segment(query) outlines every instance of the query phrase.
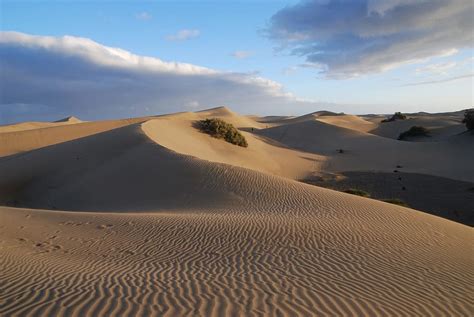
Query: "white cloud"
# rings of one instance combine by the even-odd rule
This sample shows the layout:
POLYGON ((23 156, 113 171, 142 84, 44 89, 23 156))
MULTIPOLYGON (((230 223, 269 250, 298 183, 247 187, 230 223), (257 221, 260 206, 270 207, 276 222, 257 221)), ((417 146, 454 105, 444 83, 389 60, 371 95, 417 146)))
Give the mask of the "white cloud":
POLYGON ((351 1, 329 0, 304 0, 298 4, 286 7, 272 16, 267 33, 269 37, 279 42, 283 47, 291 50, 292 54, 305 57, 307 62, 316 65, 323 65, 322 72, 331 78, 344 78, 389 70, 405 64, 421 62, 436 56, 444 56, 455 53, 461 49, 473 47, 474 7, 472 0, 367 0, 351 1))
POLYGON ((291 75, 297 72, 298 70, 298 66, 289 66, 291 67, 287 67, 282 70, 282 73, 287 76, 291 75))
POLYGON ((232 56, 237 59, 244 59, 249 57, 253 55, 254 53, 250 51, 237 50, 237 51, 232 52, 231 55, 232 56))
POLYGON ((240 112, 249 113, 279 113, 283 114, 309 112, 319 108, 316 103, 299 100, 288 92, 277 82, 252 74, 223 72, 190 64, 175 62, 166 62, 154 57, 140 56, 121 49, 104 46, 89 39, 69 36, 58 37, 42 36, 35 36, 14 32, 0 32, 0 66, 2 70, 0 86, 0 123, 28 120, 52 120, 62 116, 75 115, 87 120, 92 119, 125 117, 181 111, 192 109, 213 107, 225 104, 240 112))
POLYGON ((167 36, 166 39, 170 41, 183 41, 198 37, 200 35, 200 31, 196 29, 183 29, 185 30, 181 30, 174 34, 167 36))
POLYGON ((144 12, 137 13, 135 16, 136 19, 144 21, 148 21, 148 20, 152 19, 152 15, 149 13, 144 11, 144 12))
POLYGON ((383 16, 386 12, 397 8, 397 7, 411 5, 416 4, 420 4, 427 1, 428 0, 368 0, 367 7, 367 11, 369 14, 373 13, 377 13, 383 16))
POLYGON ((450 82, 458 80, 472 78, 474 77, 474 73, 467 73, 469 74, 465 74, 457 76, 446 78, 434 80, 423 81, 410 83, 403 85, 404 86, 415 86, 432 84, 436 84, 441 83, 450 82))
POLYGON ((37 49, 46 51, 50 53, 83 59, 98 65, 127 69, 132 69, 147 72, 165 72, 183 74, 208 74, 215 73, 215 71, 207 68, 196 66, 191 64, 172 62, 165 62, 157 58, 137 55, 122 49, 104 46, 89 39, 85 38, 70 36, 55 37, 49 36, 35 36, 17 32, 1 32, 0 43, 5 46, 12 45, 16 47, 23 47, 32 50, 37 49))
POLYGON ((457 66, 457 62, 446 62, 444 63, 438 63, 430 64, 419 67, 416 69, 416 73, 425 73, 438 74, 436 75, 443 74, 447 74, 449 70, 453 69, 457 66))

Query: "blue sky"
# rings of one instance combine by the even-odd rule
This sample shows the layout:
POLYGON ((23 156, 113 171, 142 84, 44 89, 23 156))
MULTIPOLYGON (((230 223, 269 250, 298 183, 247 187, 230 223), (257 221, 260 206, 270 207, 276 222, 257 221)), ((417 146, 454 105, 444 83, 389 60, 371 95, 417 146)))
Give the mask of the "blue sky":
MULTIPOLYGON (((456 52, 449 52, 442 56, 438 53, 444 47, 434 47, 432 51, 420 51, 421 59, 414 63, 398 65, 393 58, 369 68, 371 61, 380 61, 380 56, 370 56, 370 61, 366 61, 364 56, 356 56, 365 67, 360 67, 355 63, 348 65, 338 62, 360 53, 360 46, 353 47, 352 41, 340 36, 329 39, 324 47, 316 50, 326 50, 328 58, 315 53, 314 44, 333 36, 331 21, 337 21, 341 11, 347 11, 344 19, 351 19, 351 14, 357 13, 358 7, 350 8, 350 3, 335 9, 325 8, 324 14, 332 19, 326 24, 315 16, 309 16, 309 22, 301 24, 301 16, 321 8, 320 1, 313 1, 312 7, 303 8, 299 1, 183 1, 9 1, 1 0, 1 31, 13 31, 27 34, 60 37, 65 35, 86 38, 105 46, 120 48, 138 55, 155 57, 165 61, 188 63, 224 72, 233 72, 259 76, 280 83, 284 91, 292 93, 298 100, 308 100, 316 107, 320 105, 335 110, 356 113, 372 112, 387 113, 395 110, 410 111, 446 111, 472 107, 473 101, 473 73, 472 28, 471 36, 446 45, 446 49, 456 47, 456 52), (294 40, 295 36, 303 33, 305 40, 294 40), (391 70, 382 69, 388 65, 391 70), (327 33, 321 34, 322 28, 327 33)), ((275 112, 301 114, 310 108, 289 106, 287 110, 279 107, 275 112)), ((386 0, 387 5, 395 6, 404 0, 386 0)), ((261 112, 257 107, 255 113, 265 114, 272 110, 263 107, 261 112)), ((394 44, 414 46, 404 40, 394 44)), ((447 0, 445 6, 455 6, 447 0)), ((400 57, 407 53, 401 48, 400 57)), ((388 54, 377 50, 374 54, 388 54)), ((433 34, 438 35, 441 31, 433 30, 433 34)), ((12 98, 7 104, 16 103, 12 98)), ((380 11, 382 17, 388 13, 380 11)), ((380 44, 371 42, 372 47, 380 44)), ((243 111, 247 112, 251 110, 244 107, 243 111)), ((207 107, 201 102, 199 107, 207 107)), ((397 41, 400 36, 392 37, 397 41)))

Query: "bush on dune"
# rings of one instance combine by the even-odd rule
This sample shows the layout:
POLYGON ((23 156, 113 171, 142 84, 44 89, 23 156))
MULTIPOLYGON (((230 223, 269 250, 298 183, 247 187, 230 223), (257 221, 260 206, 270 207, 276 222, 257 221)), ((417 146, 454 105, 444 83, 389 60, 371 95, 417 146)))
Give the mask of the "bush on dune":
POLYGON ((409 207, 409 205, 402 200, 397 198, 392 198, 394 199, 383 199, 382 201, 393 204, 405 207, 409 207))
POLYGON ((392 122, 398 120, 406 120, 407 118, 408 117, 400 112, 395 112, 395 113, 392 117, 385 119, 381 121, 383 123, 388 122, 392 122))
POLYGON ((407 138, 408 137, 429 136, 429 130, 421 126, 413 126, 408 130, 404 132, 399 135, 398 140, 403 140, 407 138))
POLYGON ((216 118, 207 119, 198 121, 197 126, 201 131, 219 139, 223 139, 228 142, 242 147, 247 147, 248 144, 244 136, 231 124, 224 121, 216 118))
MULTIPOLYGON (((410 208, 410 207, 407 203, 402 200, 398 198, 391 198, 387 199, 373 198, 379 200, 380 200, 384 202, 393 204, 401 206, 410 208)), ((343 191, 347 193, 363 197, 370 198, 371 198, 371 194, 367 192, 359 189, 351 188, 343 191)))
POLYGON ((364 197, 370 197, 370 194, 368 192, 358 189, 351 188, 346 190, 343 192, 347 193, 364 197))
POLYGON ((471 110, 466 110, 464 116, 463 123, 465 123, 467 129, 471 131, 474 130, 474 109, 469 109, 471 110))

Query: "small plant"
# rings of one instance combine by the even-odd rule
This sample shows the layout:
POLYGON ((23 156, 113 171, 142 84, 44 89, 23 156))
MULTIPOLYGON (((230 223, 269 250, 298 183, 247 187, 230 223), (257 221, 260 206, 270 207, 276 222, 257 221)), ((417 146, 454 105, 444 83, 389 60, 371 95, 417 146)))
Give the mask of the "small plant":
POLYGON ((347 193, 364 197, 370 197, 370 194, 368 192, 358 189, 351 188, 346 190, 343 192, 347 193))
POLYGON ((471 131, 474 130, 474 109, 470 109, 465 111, 464 118, 462 122, 465 123, 467 129, 471 131))
POLYGON ((242 147, 247 147, 248 144, 244 136, 231 124, 224 121, 216 118, 207 119, 198 121, 197 126, 201 131, 219 139, 223 139, 228 142, 242 147))
POLYGON ((409 207, 407 203, 406 204, 403 200, 396 198, 392 198, 394 199, 383 199, 382 201, 393 204, 405 207, 409 207))
POLYGON ((395 112, 395 113, 392 117, 385 119, 381 121, 383 123, 388 122, 392 122, 398 120, 406 120, 407 118, 408 117, 400 112, 395 112))
POLYGON ((429 130, 421 126, 412 126, 410 129, 404 132, 399 135, 398 140, 403 140, 407 138, 408 137, 429 136, 429 130))

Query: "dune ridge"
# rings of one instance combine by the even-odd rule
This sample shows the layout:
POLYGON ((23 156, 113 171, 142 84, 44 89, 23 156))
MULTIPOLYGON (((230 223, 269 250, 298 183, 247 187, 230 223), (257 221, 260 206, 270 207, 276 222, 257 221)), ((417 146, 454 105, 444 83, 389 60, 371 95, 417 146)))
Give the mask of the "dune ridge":
POLYGON ((134 118, 132 119, 115 120, 92 122, 78 122, 71 125, 67 122, 52 123, 47 126, 40 128, 28 129, 24 129, 17 131, 8 131, 0 134, 0 157, 12 155, 17 153, 29 151, 39 148, 64 142, 91 135, 116 128, 132 124, 138 122, 142 122, 146 120, 145 118, 134 118))

